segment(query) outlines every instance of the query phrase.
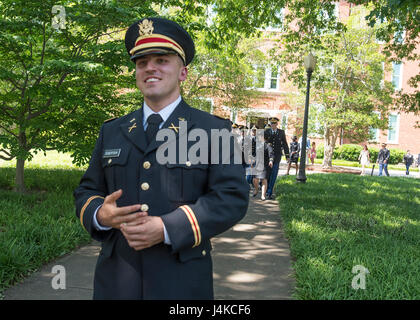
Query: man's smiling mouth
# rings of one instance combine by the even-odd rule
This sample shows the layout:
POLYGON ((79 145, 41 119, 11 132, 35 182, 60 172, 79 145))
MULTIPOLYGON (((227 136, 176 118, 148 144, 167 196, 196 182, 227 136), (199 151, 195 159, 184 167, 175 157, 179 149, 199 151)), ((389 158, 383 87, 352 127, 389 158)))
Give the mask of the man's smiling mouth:
POLYGON ((147 83, 160 81, 160 79, 156 78, 149 78, 144 81, 147 83))

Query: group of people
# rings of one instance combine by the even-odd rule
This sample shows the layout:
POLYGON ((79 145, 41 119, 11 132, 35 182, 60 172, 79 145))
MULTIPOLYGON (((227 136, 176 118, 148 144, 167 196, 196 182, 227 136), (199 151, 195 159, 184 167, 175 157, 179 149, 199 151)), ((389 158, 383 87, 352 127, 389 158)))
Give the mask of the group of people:
MULTIPOLYGON (((379 176, 382 176, 384 171, 388 177, 389 176, 388 167, 390 156, 390 151, 387 147, 386 143, 382 143, 381 148, 379 151, 376 163, 379 165, 379 176)), ((358 159, 362 167, 362 175, 365 175, 365 168, 370 164, 371 160, 370 153, 368 149, 367 145, 364 145, 359 155, 358 159)), ((419 168, 419 176, 420 174, 420 152, 415 162, 414 156, 410 153, 410 149, 406 151, 408 152, 404 155, 403 160, 406 167, 406 175, 409 175, 409 170, 412 165, 416 162, 416 164, 419 168)))
MULTIPOLYGON (((257 135, 257 129, 255 125, 250 129, 250 139, 244 139, 244 130, 241 131, 241 142, 243 153, 243 165, 246 170, 246 179, 249 185, 253 187, 253 194, 254 198, 258 194, 261 184, 261 200, 273 199, 273 191, 277 176, 282 155, 284 153, 287 159, 289 159, 289 149, 284 130, 277 128, 278 122, 278 118, 270 118, 270 127, 265 129, 263 135, 257 135), (245 150, 252 150, 249 155, 245 150), (248 143, 252 144, 249 146, 245 145, 248 143)), ((233 128, 238 128, 237 124, 233 124, 233 128)))
MULTIPOLYGON (((274 117, 269 119, 269 125, 264 128, 264 134, 257 136, 257 129, 255 125, 250 130, 251 151, 250 158, 246 156, 244 150, 246 147, 245 131, 246 127, 232 123, 232 129, 234 133, 239 139, 239 143, 242 147, 243 153, 243 164, 246 169, 246 180, 253 190, 252 196, 255 197, 261 188, 261 200, 273 199, 273 191, 277 177, 282 156, 284 154, 288 163, 287 171, 286 175, 289 175, 290 168, 294 163, 297 175, 299 167, 298 163, 302 142, 297 140, 297 136, 293 136, 289 148, 284 130, 278 128, 278 118, 274 117), (263 155, 263 157, 256 157, 257 154, 263 155)), ((316 157, 316 146, 315 142, 311 143, 308 138, 306 147, 307 153, 307 160, 313 164, 316 157)))
MULTIPOLYGON (((298 141, 297 136, 293 136, 292 141, 290 145, 290 158, 288 162, 288 165, 286 175, 289 175, 290 169, 293 163, 294 165, 295 163, 296 172, 296 176, 297 174, 299 169, 299 165, 298 163, 300 152, 301 154, 302 137, 300 138, 298 143, 298 141)), ((310 160, 312 165, 314 165, 315 160, 316 156, 316 143, 314 142, 311 144, 309 139, 307 139, 306 148, 306 164, 309 164, 309 160, 310 160)))

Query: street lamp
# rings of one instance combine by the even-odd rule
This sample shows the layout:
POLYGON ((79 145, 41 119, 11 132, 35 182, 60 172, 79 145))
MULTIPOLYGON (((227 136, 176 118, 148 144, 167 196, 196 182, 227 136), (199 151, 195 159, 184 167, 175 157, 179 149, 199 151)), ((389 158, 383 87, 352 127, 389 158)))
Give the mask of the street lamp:
POLYGON ((310 53, 304 58, 304 65, 306 70, 307 76, 306 100, 305 103, 304 117, 301 148, 301 153, 299 171, 295 181, 305 183, 307 179, 305 174, 306 164, 306 153, 307 137, 308 115, 309 104, 310 82, 311 76, 316 64, 316 57, 310 53))

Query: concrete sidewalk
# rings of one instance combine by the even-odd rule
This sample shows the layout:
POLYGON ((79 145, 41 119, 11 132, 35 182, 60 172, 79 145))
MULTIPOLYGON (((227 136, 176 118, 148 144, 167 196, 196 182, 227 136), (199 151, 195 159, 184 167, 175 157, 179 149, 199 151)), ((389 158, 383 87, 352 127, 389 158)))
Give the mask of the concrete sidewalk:
MULTIPOLYGON (((215 299, 231 299, 235 300, 250 299, 290 299, 295 285, 292 269, 288 242, 285 240, 281 225, 280 216, 277 202, 268 200, 262 201, 251 197, 248 212, 244 219, 230 230, 212 239, 213 248, 214 285, 215 299)), ((93 277, 96 260, 100 250, 100 244, 93 241, 90 245, 81 248, 45 266, 22 282, 4 292, 4 300, 91 300, 93 293, 93 277), (57 265, 64 266, 66 273, 66 289, 60 289, 54 290, 52 287, 53 279, 58 273, 52 273, 52 268, 57 265)))

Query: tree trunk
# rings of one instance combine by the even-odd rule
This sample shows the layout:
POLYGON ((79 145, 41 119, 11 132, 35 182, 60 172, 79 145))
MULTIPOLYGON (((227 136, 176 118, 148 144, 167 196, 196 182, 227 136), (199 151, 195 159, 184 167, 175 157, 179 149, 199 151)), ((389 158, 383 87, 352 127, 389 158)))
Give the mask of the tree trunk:
MULTIPOLYGON (((23 193, 26 191, 24 179, 24 172, 25 158, 20 160, 18 155, 16 165, 15 186, 15 191, 19 193, 23 193)), ((18 139, 19 146, 21 150, 27 150, 27 141, 25 132, 23 128, 20 128, 18 139)))
POLYGON ((324 168, 331 168, 332 166, 332 160, 334 148, 334 146, 329 145, 324 139, 324 156, 322 166, 324 168))
POLYGON ((325 130, 324 141, 324 156, 322 166, 324 168, 331 168, 332 166, 332 162, 333 154, 338 134, 339 134, 339 128, 338 130, 332 129, 327 129, 325 130))
POLYGON ((25 159, 17 159, 16 166, 15 186, 15 191, 19 193, 23 193, 27 190, 25 189, 24 176, 24 169, 25 159))

